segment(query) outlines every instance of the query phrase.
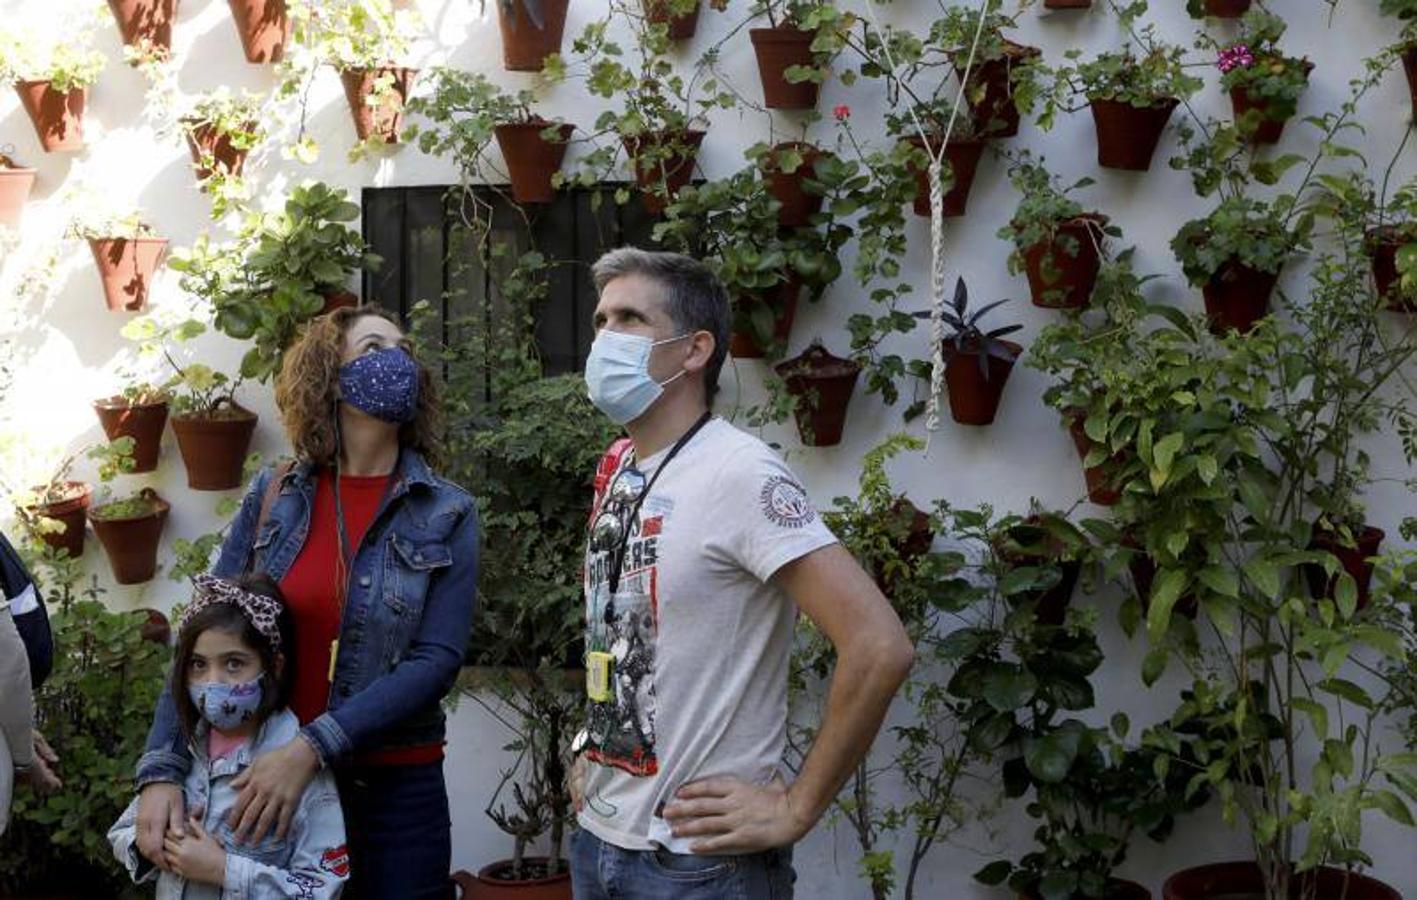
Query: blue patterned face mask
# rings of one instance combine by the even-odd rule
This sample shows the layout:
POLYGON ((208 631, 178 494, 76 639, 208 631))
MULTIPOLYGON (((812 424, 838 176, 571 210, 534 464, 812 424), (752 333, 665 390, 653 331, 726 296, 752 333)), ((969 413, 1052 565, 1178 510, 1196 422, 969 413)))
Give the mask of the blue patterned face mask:
POLYGON ((419 376, 418 364, 407 351, 400 347, 390 347, 362 354, 339 369, 340 392, 343 401, 373 417, 392 424, 402 424, 412 421, 417 412, 419 376))
POLYGON ((200 715, 218 730, 230 731, 255 718, 263 698, 262 677, 258 677, 252 681, 230 684, 216 682, 202 683, 189 682, 188 687, 189 696, 200 715))

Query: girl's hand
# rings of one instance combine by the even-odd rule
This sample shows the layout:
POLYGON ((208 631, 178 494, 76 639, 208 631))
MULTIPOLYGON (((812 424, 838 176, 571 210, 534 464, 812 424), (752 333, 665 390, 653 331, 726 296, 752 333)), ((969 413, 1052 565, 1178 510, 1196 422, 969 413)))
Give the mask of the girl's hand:
POLYGON ((164 839, 164 853, 171 871, 190 881, 223 887, 226 864, 226 852, 218 842, 204 830, 198 815, 194 814, 187 822, 187 833, 181 836, 170 834, 164 839))
POLYGON ((147 785, 140 791, 137 824, 137 842, 140 853, 163 871, 171 871, 164 852, 164 837, 170 830, 180 837, 184 832, 184 800, 181 786, 170 783, 155 782, 147 785))
POLYGON ((260 842, 275 825, 278 840, 285 837, 304 791, 320 768, 320 761, 313 748, 303 737, 297 737, 283 746, 260 756, 243 772, 232 781, 232 787, 240 792, 227 820, 238 843, 260 842))

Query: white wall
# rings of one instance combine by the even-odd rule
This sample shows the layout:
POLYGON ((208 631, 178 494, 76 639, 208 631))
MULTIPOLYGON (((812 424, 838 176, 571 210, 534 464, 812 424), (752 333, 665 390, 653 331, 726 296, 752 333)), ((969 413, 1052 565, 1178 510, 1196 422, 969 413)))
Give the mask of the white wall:
MULTIPOLYGON (((14 94, 0 92, 0 140, 41 171, 18 246, 0 246, 0 328, 12 332, 19 369, 11 398, 0 412, 0 431, 28 448, 5 456, 5 480, 21 484, 41 477, 53 448, 75 447, 102 437, 88 403, 111 390, 113 372, 133 357, 117 331, 125 316, 106 313, 87 247, 59 237, 67 213, 60 194, 77 183, 89 184, 108 200, 135 202, 177 247, 209 228, 208 201, 195 187, 184 145, 176 135, 157 136, 144 113, 144 80, 122 64, 117 29, 106 21, 97 43, 111 60, 90 98, 87 150, 75 156, 42 154, 14 94), (17 300, 16 280, 52 251, 60 261, 46 296, 17 300)), ((944 424, 927 455, 897 460, 891 472, 919 503, 941 496, 962 505, 988 501, 1000 509, 1022 509, 1033 496, 1050 505, 1067 507, 1085 493, 1076 453, 1041 398, 1044 377, 1020 365, 1008 386, 998 421, 987 429, 944 424)), ((1173 131, 1164 138, 1150 174, 1121 173, 1096 167, 1091 119, 1085 113, 1062 117, 1050 135, 1028 122, 1011 146, 1033 148, 1069 181, 1086 174, 1098 179, 1083 200, 1106 212, 1138 247, 1137 268, 1166 275, 1152 286, 1157 299, 1198 310, 1200 298, 1186 286, 1167 244, 1180 223, 1209 207, 1193 195, 1187 176, 1164 166, 1176 145, 1173 131)), ((343 156, 354 135, 335 75, 325 71, 312 97, 311 128, 325 150, 316 166, 284 161, 272 141, 247 167, 258 197, 275 199, 291 184, 313 177, 358 193, 360 186, 444 184, 457 178, 449 164, 406 147, 390 157, 349 165, 343 156)), ((994 236, 1017 202, 999 161, 985 157, 974 186, 969 215, 948 224, 949 279, 964 275, 976 299, 1017 298, 1006 311, 1024 323, 1023 344, 1058 315, 1028 305, 1025 282, 1006 273, 1007 245, 994 236)), ((1362 62, 1395 33, 1366 3, 1346 0, 1331 24, 1327 5, 1308 0, 1275 0, 1275 10, 1290 20, 1287 48, 1318 63, 1300 114, 1337 108, 1362 62)), ((509 845, 483 814, 506 736, 468 701, 452 719, 447 769, 454 805, 455 865, 472 869, 506 854, 509 845)), ((189 96, 222 85, 268 91, 274 83, 271 68, 244 62, 225 2, 183 0, 175 30, 179 90, 189 96)), ((411 60, 420 67, 444 63, 491 73, 508 85, 531 86, 535 76, 503 72, 493 1, 420 0, 429 31, 411 60)), ((899 413, 857 393, 840 447, 794 452, 791 459, 820 505, 854 492, 859 459, 878 439, 900 427, 899 413)), ((1247 842, 1209 811, 1183 821, 1176 838, 1162 848, 1139 840, 1123 873, 1157 889, 1167 873, 1188 864, 1247 856, 1247 842)), ((1107 661, 1098 677, 1100 718, 1121 707, 1139 728, 1172 708, 1175 682, 1145 691, 1138 678, 1141 649, 1116 632, 1105 604, 1102 628, 1107 661)), ((1021 814, 999 819, 997 841, 980 828, 934 854, 924 897, 994 896, 969 877, 1007 841, 1015 857, 1024 850, 1029 829, 1021 814)), ((797 855, 803 897, 867 897, 855 875, 856 855, 849 834, 820 827, 805 841, 797 855)), ((1090 53, 1121 42, 1116 18, 1107 12, 1047 13, 1024 12, 1017 39, 1043 47, 1052 63, 1071 45, 1090 53)), ((217 495, 188 492, 180 459, 169 435, 158 472, 129 482, 154 485, 175 504, 164 541, 214 530, 217 495)), ((1359 110, 1369 134, 1359 139, 1377 172, 1395 150, 1410 116, 1405 85, 1395 71, 1359 110)), ((846 277, 819 304, 800 313, 791 344, 794 353, 818 335, 838 354, 846 350, 846 317, 870 304, 846 277)), ((759 113, 720 113, 714 120, 700 161, 709 178, 740 168, 743 148, 769 137, 769 121, 759 113)), ((1374 818, 1365 840, 1380 877, 1417 896, 1413 835, 1374 818)), ((114 607, 169 606, 182 597, 181 586, 162 575, 146 586, 114 587, 95 541, 86 555, 114 607)), ((876 84, 826 86, 818 108, 849 103, 857 135, 879 135, 881 96, 876 84)), ((543 110, 589 127, 603 104, 573 83, 547 92, 543 110)), ((240 399, 262 415, 254 449, 271 456, 283 448, 270 391, 252 387, 240 399)), ((685 65, 738 22, 746 0, 735 0, 731 15, 703 10, 698 36, 681 56, 685 65)), ((1367 497, 1371 520, 1393 536, 1400 516, 1412 513, 1410 494, 1392 488, 1367 497)), ((743 34, 724 51, 722 66, 748 96, 759 96, 751 49, 743 34)), ((929 234, 926 219, 915 219, 907 268, 920 286, 914 309, 927 304, 929 234)), ((1168 39, 1189 44, 1196 25, 1184 15, 1182 0, 1156 0, 1152 16, 1168 39)), ((1371 441, 1376 478, 1407 476, 1394 435, 1371 441)), ((727 376, 725 398, 733 399, 738 378, 745 402, 757 396, 763 363, 745 360, 727 376)), ((60 3, 0 0, 0 22, 20 13, 58 22, 60 3)), ((203 357, 234 370, 242 347, 216 334, 198 343, 203 357)), ((1229 115, 1212 68, 1195 106, 1204 113, 1229 115)), ((881 13, 895 22, 924 22, 935 4, 896 2, 881 13)), ((157 282, 153 305, 176 308, 185 302, 170 271, 157 282)), ((593 0, 576 0, 566 32, 573 34, 603 7, 593 0)), ((1306 153, 1314 142, 1306 127, 1290 124, 1283 149, 1306 153)), ((924 329, 897 344, 912 355, 926 355, 924 329)), ((287 142, 294 124, 284 114, 270 123, 287 142)), ((825 121, 813 131, 819 144, 833 144, 833 128, 825 121)), ((1410 150, 1395 169, 1399 181, 1414 173, 1410 150)), ((790 424, 768 436, 796 449, 790 424)), ((1284 283, 1298 289, 1302 266, 1290 265, 1284 283)))

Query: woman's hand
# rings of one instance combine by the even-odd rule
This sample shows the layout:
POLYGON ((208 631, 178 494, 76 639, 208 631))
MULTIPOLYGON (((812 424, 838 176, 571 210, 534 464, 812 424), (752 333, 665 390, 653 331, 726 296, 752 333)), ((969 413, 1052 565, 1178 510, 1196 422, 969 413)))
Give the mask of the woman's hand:
POLYGON ((296 812, 303 792, 320 768, 320 760, 310 743, 302 737, 297 737, 282 747, 257 757, 249 767, 232 781, 232 785, 239 793, 227 820, 237 843, 259 843, 275 827, 276 838, 283 839, 296 812))
POLYGON ((217 886, 224 886, 226 862, 226 852, 216 840, 204 830, 198 815, 194 814, 188 822, 188 831, 185 836, 168 835, 164 843, 164 854, 170 870, 190 881, 217 886))
POLYGON ((164 871, 171 871, 164 853, 164 837, 170 829, 178 836, 184 834, 184 800, 181 786, 170 783, 155 782, 145 786, 140 790, 137 823, 137 841, 140 854, 164 871))

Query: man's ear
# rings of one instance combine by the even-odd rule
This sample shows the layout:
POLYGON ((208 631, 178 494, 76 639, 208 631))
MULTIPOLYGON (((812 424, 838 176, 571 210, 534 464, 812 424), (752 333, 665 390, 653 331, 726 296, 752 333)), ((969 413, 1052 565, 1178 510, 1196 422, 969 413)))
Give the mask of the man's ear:
POLYGON ((713 355, 716 342, 713 334, 705 330, 694 331, 689 343, 690 351, 683 365, 686 371, 695 373, 703 371, 707 366, 713 355))

